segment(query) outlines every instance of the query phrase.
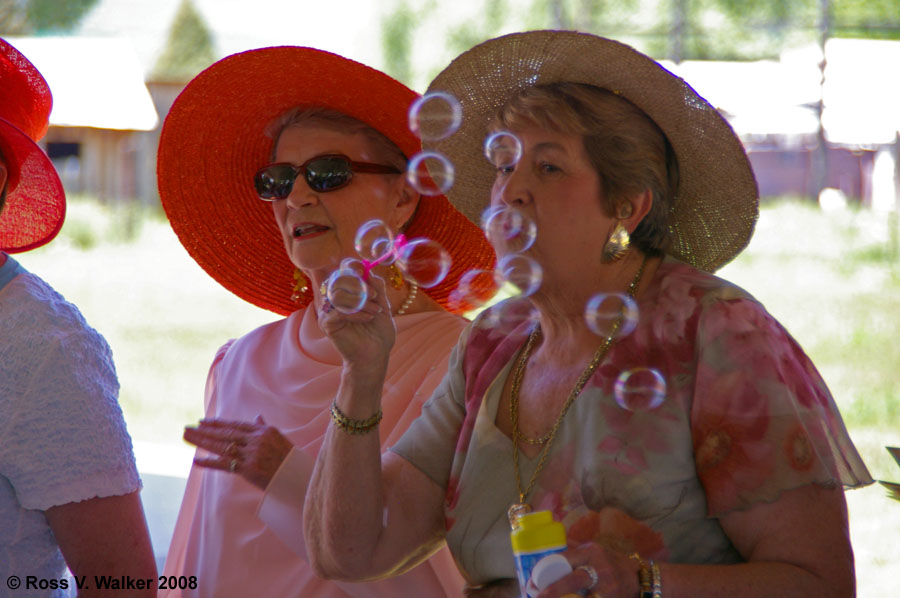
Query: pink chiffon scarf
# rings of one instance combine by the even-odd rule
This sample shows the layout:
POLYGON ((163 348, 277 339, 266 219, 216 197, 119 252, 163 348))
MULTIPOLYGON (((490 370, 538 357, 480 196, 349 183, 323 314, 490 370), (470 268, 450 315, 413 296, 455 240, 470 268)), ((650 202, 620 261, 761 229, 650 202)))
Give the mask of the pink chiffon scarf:
MULTIPOLYGON (((164 593, 159 596, 303 596, 330 597, 461 596, 463 581, 446 547, 405 575, 385 580, 358 584, 323 580, 316 577, 305 558, 285 545, 256 514, 265 494, 238 475, 195 467, 191 469, 164 570, 165 575, 196 575, 197 588, 164 593)), ((319 330, 314 309, 303 309, 285 319, 261 327, 219 349, 212 365, 206 387, 206 418, 252 421, 260 414, 314 462, 330 420, 330 405, 340 382, 341 358, 328 338, 319 330)), ((446 312, 428 312, 397 317, 397 341, 392 351, 383 396, 384 417, 380 425, 382 450, 392 445, 419 414, 421 407, 445 374, 450 352, 467 321, 446 312)), ((298 518, 303 504, 296 505, 298 518)))

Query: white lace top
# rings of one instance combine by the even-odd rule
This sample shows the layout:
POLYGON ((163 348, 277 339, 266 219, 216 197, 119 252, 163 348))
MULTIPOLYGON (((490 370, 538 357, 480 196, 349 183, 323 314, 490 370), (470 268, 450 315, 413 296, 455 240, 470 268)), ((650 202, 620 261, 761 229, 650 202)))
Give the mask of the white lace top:
POLYGON ((43 512, 53 506, 94 498, 128 494, 141 488, 134 460, 132 446, 117 399, 119 387, 110 349, 101 335, 87 325, 79 310, 39 278, 26 271, 10 256, 0 270, 0 596, 66 596, 67 591, 28 591, 25 586, 28 574, 41 579, 64 579, 66 566, 43 512), (12 592, 5 582, 11 574, 20 577, 23 586, 12 592))

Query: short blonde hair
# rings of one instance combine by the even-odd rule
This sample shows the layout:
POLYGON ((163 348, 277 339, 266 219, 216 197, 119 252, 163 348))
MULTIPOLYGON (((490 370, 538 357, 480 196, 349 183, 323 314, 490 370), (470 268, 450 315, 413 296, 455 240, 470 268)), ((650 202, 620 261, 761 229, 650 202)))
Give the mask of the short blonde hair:
POLYGON ((492 129, 517 129, 535 125, 561 133, 581 135, 588 157, 599 176, 603 195, 603 208, 609 216, 614 217, 618 208, 636 194, 649 190, 653 196, 651 209, 631 235, 632 243, 649 256, 662 254, 669 245, 668 219, 678 184, 678 168, 676 156, 668 140, 660 129, 645 113, 630 102, 611 91, 587 84, 560 82, 533 86, 523 89, 500 108, 493 120, 492 129))

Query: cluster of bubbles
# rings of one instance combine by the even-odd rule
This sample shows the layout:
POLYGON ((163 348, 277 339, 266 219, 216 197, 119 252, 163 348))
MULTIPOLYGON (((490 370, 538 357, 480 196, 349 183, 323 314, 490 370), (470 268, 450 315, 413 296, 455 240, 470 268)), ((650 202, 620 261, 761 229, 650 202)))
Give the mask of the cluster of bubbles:
POLYGON ((451 266, 451 256, 438 242, 422 237, 409 240, 402 234, 395 237, 390 229, 383 221, 375 219, 364 223, 358 230, 353 243, 359 258, 345 258, 326 281, 326 295, 330 303, 341 313, 355 313, 361 310, 368 299, 367 280, 374 266, 395 264, 404 274, 404 278, 424 288, 433 287, 445 279, 451 266))
MULTIPOLYGON (((440 284, 448 274, 451 263, 451 256, 439 243, 427 238, 406 239, 403 234, 395 236, 386 224, 379 220, 371 220, 360 226, 355 238, 355 250, 360 258, 346 258, 326 281, 325 292, 330 304, 343 313, 355 313, 361 310, 368 299, 367 280, 370 272, 375 266, 395 264, 403 273, 405 279, 427 288, 440 284)), ((409 129, 424 141, 440 140, 453 134, 462 123, 462 109, 458 100, 450 94, 443 92, 434 92, 418 98, 409 108, 409 129)), ((408 182, 423 196, 433 196, 445 194, 452 187, 455 175, 452 163, 439 152, 423 151, 410 158, 406 174, 408 182)))
MULTIPOLYGON (((465 306, 469 309, 482 308, 498 288, 504 288, 509 298, 490 307, 481 317, 481 325, 508 332, 525 322, 536 323, 540 314, 528 299, 540 289, 543 273, 541 265, 527 254, 537 238, 536 223, 524 212, 506 204, 490 206, 482 215, 481 228, 500 257, 494 270, 470 270, 463 275, 450 295, 451 307, 465 306)), ((345 313, 358 312, 367 301, 366 280, 373 266, 396 264, 408 279, 425 288, 439 284, 449 272, 450 256, 437 242, 423 238, 408 240, 402 235, 394 236, 384 222, 373 220, 364 224, 357 233, 355 247, 360 259, 345 259, 327 281, 327 297, 336 308, 345 313)), ((631 295, 624 293, 605 293, 592 296, 585 306, 584 317, 586 327, 599 337, 613 341, 622 339, 635 331, 639 316, 638 307, 631 295)), ((456 98, 445 92, 438 91, 424 95, 412 104, 408 113, 410 130, 424 141, 438 141, 456 133, 462 122, 462 107, 456 98)), ((665 380, 658 370, 646 367, 636 367, 622 372, 613 384, 614 398, 621 408, 631 411, 646 411, 658 408, 665 400, 667 389, 665 380)), ((445 195, 455 183, 455 167, 447 157, 436 151, 423 151, 410 158, 406 175, 411 186, 424 196, 445 195)), ((507 131, 496 131, 486 138, 483 147, 484 157, 497 169, 513 168, 522 157, 522 144, 516 135, 507 131)))
MULTIPOLYGON (((437 141, 448 137, 458 130, 462 122, 462 108, 458 100, 449 93, 438 91, 423 95, 411 104, 408 115, 410 130, 423 141, 437 141)), ((436 151, 423 151, 411 157, 407 170, 407 180, 421 195, 432 196, 446 194, 454 184, 455 174, 453 165, 447 157, 436 151)))

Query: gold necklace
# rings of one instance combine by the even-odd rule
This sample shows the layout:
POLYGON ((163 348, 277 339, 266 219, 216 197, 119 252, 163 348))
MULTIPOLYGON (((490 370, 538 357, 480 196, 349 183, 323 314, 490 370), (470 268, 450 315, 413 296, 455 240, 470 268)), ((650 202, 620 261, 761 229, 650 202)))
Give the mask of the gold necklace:
MULTIPOLYGON (((512 424, 514 469, 518 501, 508 508, 508 516, 512 529, 518 529, 518 516, 531 511, 531 507, 525 501, 525 497, 531 492, 544 465, 552 443, 565 415, 607 353, 622 322, 624 316, 620 315, 613 324, 610 334, 606 337, 581 375, 566 400, 551 430, 539 439, 530 439, 520 433, 518 423, 518 413, 519 393, 526 365, 534 344, 541 334, 539 326, 530 334, 517 362, 510 392, 510 415, 512 424), (519 440, 524 440, 530 444, 543 444, 540 460, 525 490, 522 490, 519 462, 519 440)), ((642 277, 647 260, 646 255, 628 289, 629 296, 633 297, 642 277)))

